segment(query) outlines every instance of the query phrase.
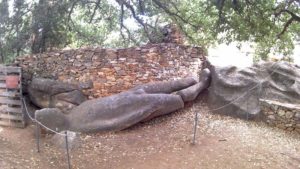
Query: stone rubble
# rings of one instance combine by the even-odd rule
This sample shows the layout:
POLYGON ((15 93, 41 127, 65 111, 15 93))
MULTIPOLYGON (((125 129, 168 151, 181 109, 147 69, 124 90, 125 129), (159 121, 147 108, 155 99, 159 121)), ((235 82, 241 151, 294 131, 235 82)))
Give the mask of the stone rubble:
POLYGON ((277 127, 284 130, 290 131, 294 131, 300 133, 300 105, 291 104, 287 103, 283 103, 275 101, 261 99, 260 101, 261 105, 263 118, 269 125, 277 127))
POLYGON ((149 44, 139 47, 134 47, 123 49, 112 49, 97 47, 89 47, 77 49, 64 50, 21 57, 15 61, 15 65, 21 66, 23 70, 23 75, 25 86, 29 83, 32 77, 39 77, 55 79, 70 83, 81 83, 92 82, 93 89, 87 89, 83 92, 91 99, 115 94, 133 87, 133 86, 153 81, 158 81, 171 80, 193 75, 197 76, 199 70, 202 62, 205 58, 205 53, 203 49, 199 47, 195 47, 172 43, 162 43, 158 44, 149 44))

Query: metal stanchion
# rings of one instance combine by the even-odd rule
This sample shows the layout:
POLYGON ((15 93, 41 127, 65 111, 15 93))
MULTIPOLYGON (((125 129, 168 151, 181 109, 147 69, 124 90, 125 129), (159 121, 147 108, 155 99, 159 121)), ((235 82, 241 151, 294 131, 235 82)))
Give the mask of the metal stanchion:
POLYGON ((195 145, 196 135, 197 126, 198 122, 198 111, 195 111, 195 116, 194 127, 193 136, 193 140, 192 144, 195 145))
POLYGON ((249 115, 248 102, 249 99, 247 99, 247 107, 246 118, 247 122, 249 119, 249 115))
POLYGON ((65 131, 65 138, 66 148, 67 156, 68 164, 68 168, 71 169, 71 166, 69 152, 68 139, 67 131, 65 131))
POLYGON ((35 125, 36 123, 36 141, 37 151, 39 154, 40 150, 40 127, 38 123, 36 121, 35 125))

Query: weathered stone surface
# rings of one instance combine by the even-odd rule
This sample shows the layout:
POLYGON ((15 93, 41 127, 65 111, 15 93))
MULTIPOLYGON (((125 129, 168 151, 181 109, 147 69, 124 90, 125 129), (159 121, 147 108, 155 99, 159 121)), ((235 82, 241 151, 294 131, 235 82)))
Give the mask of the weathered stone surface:
POLYGON ((58 108, 65 112, 69 110, 78 105, 86 100, 87 100, 86 96, 82 93, 76 85, 69 84, 60 82, 55 80, 39 78, 34 78, 31 83, 28 90, 29 95, 32 102, 37 106, 41 108, 58 108))
POLYGON ((69 129, 66 127, 69 126, 68 121, 65 120, 65 114, 62 113, 60 109, 56 108, 46 108, 39 110, 35 111, 35 116, 36 120, 40 121, 42 124, 55 131, 56 131, 58 132, 69 129))
POLYGON ((300 133, 300 131, 297 126, 300 126, 300 120, 298 120, 297 113, 294 113, 300 111, 300 106, 299 104, 281 103, 283 102, 268 100, 260 99, 260 103, 262 110, 262 116, 266 118, 267 123, 273 126, 274 125, 279 128, 289 131, 295 131, 300 133), (270 115, 269 111, 272 111, 273 113, 274 114, 270 115), (276 111, 275 112, 274 107, 276 107, 276 111))
POLYGON ((111 130, 121 130, 129 127, 149 117, 150 116, 154 117, 160 115, 172 112, 178 109, 183 108, 184 104, 180 96, 165 94, 148 94, 141 91, 136 92, 126 92, 119 94, 107 97, 94 100, 90 100, 85 102, 79 106, 73 109, 69 117, 70 125, 70 129, 76 131, 87 132, 91 132, 111 130))
POLYGON ((184 102, 194 101, 199 94, 199 93, 208 87, 210 83, 211 75, 209 70, 208 69, 204 69, 201 74, 200 77, 199 83, 195 84, 192 86, 185 89, 181 90, 176 93, 177 94, 181 96, 184 102))
POLYGON ((270 115, 269 114, 268 119, 273 121, 276 120, 276 119, 274 115, 270 115))
POLYGON ((83 82, 79 82, 78 87, 81 89, 92 89, 93 87, 93 82, 90 80, 83 82))
MULTIPOLYGON (((121 130, 129 127, 139 122, 149 120, 155 117, 173 112, 184 107, 184 103, 180 95, 172 94, 178 90, 188 88, 196 83, 196 81, 190 78, 186 78, 179 80, 166 82, 154 83, 142 85, 125 92, 110 96, 86 101, 71 110, 69 114, 63 114, 57 109, 44 109, 36 112, 35 115, 37 119, 50 128, 60 131, 63 130, 68 130, 82 132, 92 132, 117 130, 121 130)), ((199 81, 204 86, 208 86, 206 81, 199 81)), ((202 87, 202 90, 197 90, 198 94, 206 88, 202 87)))
POLYGON ((289 119, 293 117, 294 115, 295 114, 291 111, 287 111, 285 115, 287 119, 288 118, 289 119))
POLYGON ((40 55, 31 55, 17 58, 14 64, 21 66, 23 71, 24 85, 25 92, 29 83, 33 77, 40 77, 44 78, 57 79, 64 82, 78 84, 85 94, 91 98, 95 98, 107 96, 125 91, 133 87, 138 83, 141 84, 151 82, 172 80, 192 75, 196 76, 201 66, 202 61, 205 57, 205 53, 203 49, 199 47, 187 46, 179 44, 167 43, 149 44, 139 47, 135 47, 123 49, 108 49, 96 47, 94 48, 83 48, 51 52, 40 55), (116 89, 116 81, 121 81, 122 79, 123 83, 118 83, 119 86, 116 89))
POLYGON ((164 93, 169 94, 175 91, 177 91, 191 86, 197 83, 197 81, 193 78, 186 78, 182 79, 173 81, 161 82, 157 82, 146 84, 140 85, 129 90, 130 91, 135 91, 142 90, 146 92, 147 93, 164 93))
MULTIPOLYGON (((233 66, 223 67, 219 67, 211 65, 208 66, 211 71, 212 77, 212 81, 209 90, 209 99, 210 105, 213 110, 227 104, 227 106, 223 107, 218 110, 219 113, 228 114, 245 118, 252 118, 259 117, 260 113, 259 99, 266 99, 289 103, 298 104, 300 103, 300 69, 294 65, 286 62, 280 62, 276 63, 270 62, 259 64, 257 64, 251 67, 240 69, 233 66)), ((280 115, 284 116, 286 112, 280 112, 280 115)))
POLYGON ((83 95, 83 94, 80 90, 76 89, 77 90, 69 91, 71 92, 57 94, 53 96, 54 98, 54 100, 60 100, 65 101, 71 103, 75 105, 78 105, 86 100, 86 96, 83 95))
POLYGON ((278 113, 279 116, 284 116, 285 115, 285 111, 283 110, 279 110, 278 113))

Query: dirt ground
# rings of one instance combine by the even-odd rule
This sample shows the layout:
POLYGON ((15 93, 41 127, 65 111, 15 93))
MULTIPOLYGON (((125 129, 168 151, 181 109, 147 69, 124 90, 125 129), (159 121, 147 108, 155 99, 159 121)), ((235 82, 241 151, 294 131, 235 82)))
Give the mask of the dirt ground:
MULTIPOLYGON (((206 104, 202 104, 198 102, 184 110, 162 117, 153 120, 149 122, 137 125, 129 129, 119 132, 95 134, 80 134, 81 142, 80 147, 71 151, 71 163, 73 169, 180 169, 300 169, 300 135, 295 134, 272 128, 262 124, 225 117, 209 113, 206 104), (194 120, 194 112, 199 111, 199 121, 195 145, 191 145, 194 120)), ((65 150, 57 147, 50 142, 50 136, 43 137, 41 141, 41 152, 37 154, 34 133, 35 129, 32 125, 24 129, 6 128, 0 126, 0 169, 22 169, 26 168, 35 169, 67 169, 67 163, 65 150)))

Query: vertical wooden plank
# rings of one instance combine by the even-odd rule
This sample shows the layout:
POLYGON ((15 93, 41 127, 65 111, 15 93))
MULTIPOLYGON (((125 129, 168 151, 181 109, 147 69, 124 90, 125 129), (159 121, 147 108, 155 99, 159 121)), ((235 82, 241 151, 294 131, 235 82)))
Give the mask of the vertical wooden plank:
POLYGON ((17 127, 25 127, 25 121, 23 107, 22 101, 23 97, 22 92, 22 71, 20 67, 4 66, 0 66, 0 98, 0 105, 1 109, 0 114, 0 125, 6 126, 17 127), (7 87, 7 77, 9 76, 17 76, 18 81, 17 88, 14 87, 9 89, 7 87), (14 107, 10 106, 14 104, 14 107))
POLYGON ((20 67, 20 72, 19 81, 20 85, 19 83, 20 87, 19 86, 20 90, 20 98, 22 105, 21 103, 22 117, 22 122, 24 128, 26 126, 25 119, 25 112, 23 111, 24 109, 24 104, 26 104, 25 101, 23 105, 23 97, 22 82, 22 70, 20 67))

